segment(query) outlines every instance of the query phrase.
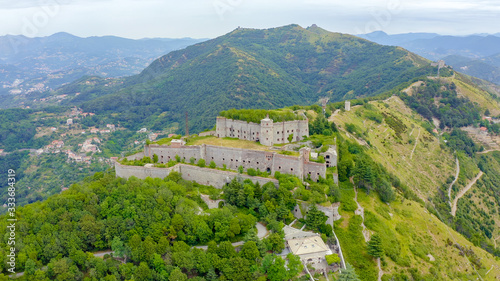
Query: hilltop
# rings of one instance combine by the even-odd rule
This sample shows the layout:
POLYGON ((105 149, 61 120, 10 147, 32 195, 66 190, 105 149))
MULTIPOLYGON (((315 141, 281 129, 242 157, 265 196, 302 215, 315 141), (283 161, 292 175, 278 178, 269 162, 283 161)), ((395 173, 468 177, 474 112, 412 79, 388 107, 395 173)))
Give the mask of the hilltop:
POLYGON ((97 75, 104 78, 129 76, 140 73, 143 69, 155 59, 171 51, 183 48, 189 45, 203 41, 205 39, 193 39, 189 38, 175 39, 162 38, 134 40, 114 36, 92 37, 82 38, 68 33, 60 32, 50 36, 30 38, 20 35, 12 35, 0 36, 0 95, 3 99, 0 103, 0 108, 20 107, 24 105, 33 105, 33 100, 38 98, 43 92, 55 89, 88 75, 97 75))
POLYGON ((89 87, 85 79, 58 90, 57 94, 68 94, 68 99, 62 104, 78 104, 87 111, 109 115, 114 112, 115 119, 127 127, 148 126, 162 126, 158 124, 178 123, 184 128, 184 113, 188 111, 190 131, 197 132, 210 127, 211 120, 221 111, 230 108, 256 108, 269 109, 300 104, 304 105, 314 103, 321 97, 327 97, 332 101, 377 95, 389 90, 413 77, 432 74, 435 69, 430 66, 428 61, 401 48, 379 45, 351 35, 329 32, 316 26, 304 28, 294 24, 282 27, 262 30, 240 28, 220 37, 194 45, 182 50, 172 52, 156 60, 140 74, 124 79, 119 86, 101 85, 89 87), (94 99, 86 98, 99 92, 101 97, 94 99), (81 94, 73 101, 75 89, 81 94), (158 120, 159 114, 163 114, 162 119, 158 120))

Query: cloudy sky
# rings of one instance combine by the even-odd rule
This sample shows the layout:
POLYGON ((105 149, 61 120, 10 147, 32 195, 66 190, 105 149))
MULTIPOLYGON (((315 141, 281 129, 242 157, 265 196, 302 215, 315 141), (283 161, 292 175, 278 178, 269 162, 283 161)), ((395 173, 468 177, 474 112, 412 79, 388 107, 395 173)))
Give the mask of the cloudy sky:
POLYGON ((500 0, 421 0, 417 1, 401 0, 202 0, 11 0, 0 0, 0 35, 11 34, 21 34, 31 37, 44 36, 63 31, 84 37, 93 36, 113 35, 130 38, 161 37, 178 38, 182 37, 211 38, 222 35, 238 27, 264 28, 275 27, 295 23, 305 27, 315 24, 330 31, 358 34, 381 30, 391 34, 411 32, 431 32, 453 35, 463 35, 477 33, 500 33, 500 0))

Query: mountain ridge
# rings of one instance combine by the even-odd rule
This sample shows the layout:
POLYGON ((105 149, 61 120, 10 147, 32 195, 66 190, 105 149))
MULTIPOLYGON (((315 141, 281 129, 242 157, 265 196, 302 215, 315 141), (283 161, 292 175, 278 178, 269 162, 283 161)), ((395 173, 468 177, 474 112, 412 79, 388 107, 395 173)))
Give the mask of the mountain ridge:
MULTIPOLYGON (((168 54, 157 59, 139 74, 122 80, 124 85, 95 100, 80 104, 85 110, 101 113, 116 111, 123 116, 122 121, 130 122, 134 120, 143 125, 152 112, 166 112, 169 121, 183 124, 184 112, 188 111, 191 116, 197 116, 190 125, 196 133, 210 126, 207 118, 214 118, 218 111, 234 107, 239 108, 247 107, 274 108, 315 102, 321 97, 327 97, 335 101, 359 97, 371 96, 387 91, 416 76, 431 74, 433 70, 429 61, 398 47, 383 46, 351 35, 329 32, 316 26, 303 28, 298 25, 290 25, 282 27, 262 30, 238 28, 225 35, 168 54), (151 107, 147 114, 137 114, 126 107, 134 103, 141 107, 151 107), (193 101, 199 102, 196 111, 193 106, 193 101)), ((56 93, 72 94, 62 90, 56 93)))

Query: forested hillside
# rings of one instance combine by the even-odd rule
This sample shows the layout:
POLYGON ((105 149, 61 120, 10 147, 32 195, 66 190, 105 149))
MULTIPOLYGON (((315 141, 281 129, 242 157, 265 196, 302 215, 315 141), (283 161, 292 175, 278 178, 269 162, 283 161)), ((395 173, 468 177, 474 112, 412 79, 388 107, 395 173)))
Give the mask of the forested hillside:
MULTIPOLYGON (((114 112, 114 118, 127 127, 158 126, 157 117, 162 115, 162 123, 179 122, 184 129, 184 112, 188 112, 191 131, 198 132, 211 126, 218 112, 232 108, 261 108, 266 109, 317 102, 319 97, 328 97, 333 101, 375 95, 389 90, 403 82, 418 76, 433 74, 436 70, 430 67, 428 61, 401 48, 380 45, 349 35, 329 32, 315 26, 305 29, 295 24, 283 27, 264 30, 252 29, 237 29, 221 37, 191 46, 186 49, 172 52, 155 61, 140 74, 126 79, 119 88, 99 86, 82 89, 78 99, 64 101, 79 104, 87 111, 109 115, 114 112), (93 100, 81 99, 91 93, 98 93, 104 90, 108 94, 93 100)), ((58 94, 68 94, 74 97, 74 84, 58 90, 58 94)))

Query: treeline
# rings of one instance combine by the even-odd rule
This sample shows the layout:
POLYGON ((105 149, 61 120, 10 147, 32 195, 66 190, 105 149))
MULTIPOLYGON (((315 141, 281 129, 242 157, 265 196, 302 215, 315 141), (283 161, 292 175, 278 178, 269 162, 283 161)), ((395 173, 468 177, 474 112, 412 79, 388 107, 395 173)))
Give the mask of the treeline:
POLYGON ((433 117, 439 120, 441 129, 447 128, 455 128, 472 125, 481 121, 481 111, 478 106, 465 97, 458 97, 456 90, 456 86, 453 82, 448 84, 428 79, 424 80, 425 85, 419 87, 410 95, 401 92, 400 96, 407 105, 416 111, 425 118, 431 121, 433 117))
POLYGON ((500 153, 496 152, 491 153, 479 155, 473 160, 484 174, 477 182, 473 190, 469 191, 465 196, 460 199, 455 218, 450 214, 451 209, 447 192, 450 181, 442 185, 432 200, 433 206, 428 206, 428 209, 435 214, 444 222, 448 224, 454 229, 465 237, 475 245, 484 249, 494 255, 500 257, 500 250, 494 246, 490 239, 495 239, 494 235, 495 229, 499 229, 495 222, 494 216, 500 212, 500 153), (482 204, 488 209, 481 208, 474 210, 477 202, 471 198, 473 194, 480 194, 493 197, 494 201, 490 201, 488 197, 483 198, 482 204))
POLYGON ((50 138, 46 136, 38 138, 35 138, 37 125, 39 127, 39 122, 34 121, 34 117, 31 115, 34 111, 27 109, 6 109, 4 110, 0 110, 0 148, 4 149, 7 151, 12 151, 25 148, 38 148, 48 144, 50 138))
MULTIPOLYGON (((67 155, 62 153, 52 154, 45 153, 37 156, 30 157, 26 151, 9 154, 0 158, 0 171, 6 171, 10 168, 15 169, 16 173, 16 205, 20 206, 35 202, 44 200, 53 195, 61 192, 63 188, 67 188, 76 182, 80 181, 96 172, 101 172, 109 168, 109 164, 93 159, 91 164, 79 163, 72 161, 68 161, 67 155)), ((8 190, 0 184, 0 200, 7 202, 8 190)), ((0 213, 6 212, 7 208, 0 207, 0 213)))
POLYGON ((298 115, 291 110, 284 108, 286 109, 275 110, 253 109, 232 109, 220 112, 219 115, 226 118, 236 120, 240 120, 249 122, 258 123, 268 115, 269 115, 269 118, 275 122, 280 122, 297 120, 301 120, 305 119, 302 115, 298 115))
POLYGON ((294 25, 267 30, 241 30, 177 51, 172 52, 154 62, 140 74, 126 79, 119 86, 105 87, 99 80, 93 90, 85 89, 74 101, 87 111, 105 115, 115 114, 114 118, 124 126, 133 130, 146 126, 170 126, 178 123, 179 133, 185 129, 185 111, 189 113, 189 127, 191 132, 199 132, 212 127, 217 113, 228 108, 278 108, 295 104, 303 105, 315 102, 321 97, 327 96, 333 101, 372 96, 389 91, 400 84, 413 78, 428 75, 435 69, 420 58, 404 50, 375 44, 352 36, 313 32, 294 25))
MULTIPOLYGON (((288 255, 289 264, 285 266, 285 261, 271 252, 284 249, 281 227, 277 220, 282 218, 280 210, 284 207, 286 216, 290 216, 290 208, 294 203, 289 191, 277 189, 272 184, 262 186, 262 195, 248 201, 258 207, 247 211, 228 205, 218 209, 207 210, 198 193, 200 188, 208 189, 195 183, 183 181, 178 173, 172 173, 165 180, 149 178, 145 180, 115 178, 114 173, 96 173, 93 177, 74 185, 70 189, 43 202, 39 202, 17 209, 16 248, 17 255, 16 270, 26 272, 19 280, 82 280, 86 277, 98 280, 185 280, 189 277, 198 280, 288 280, 300 272, 302 267, 297 257, 288 255), (261 217, 276 218, 270 224, 271 229, 275 228, 267 238, 261 240, 256 236, 255 223, 261 217), (110 249, 115 251, 114 256, 119 257, 123 263, 107 256, 103 259, 96 258, 89 252, 110 249), (242 240, 246 241, 238 254, 229 241, 242 240), (207 250, 193 249, 191 245, 208 244, 207 250)), ((238 195, 231 194, 231 189, 247 188, 252 183, 235 181, 228 188, 227 202, 238 204, 238 195)), ((1 270, 6 273, 7 240, 2 240, 0 250, 2 257, 1 270)), ((2 228, 1 235, 5 236, 7 220, 3 219, 0 224, 2 228)))
POLYGON ((358 144, 353 143, 338 136, 337 143, 339 155, 338 166, 338 171, 339 181, 344 182, 349 181, 351 177, 357 185, 365 189, 368 193, 374 190, 379 194, 381 200, 387 203, 395 200, 395 192, 393 187, 400 191, 405 198, 421 202, 421 201, 412 190, 400 181, 398 177, 390 173, 380 164, 375 162, 365 151, 364 147, 358 144))

